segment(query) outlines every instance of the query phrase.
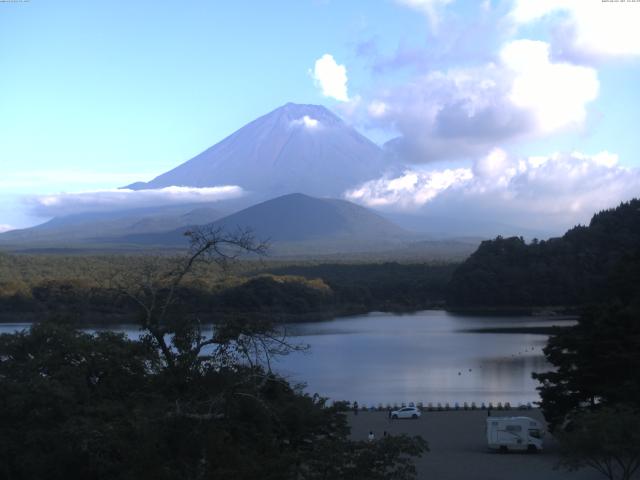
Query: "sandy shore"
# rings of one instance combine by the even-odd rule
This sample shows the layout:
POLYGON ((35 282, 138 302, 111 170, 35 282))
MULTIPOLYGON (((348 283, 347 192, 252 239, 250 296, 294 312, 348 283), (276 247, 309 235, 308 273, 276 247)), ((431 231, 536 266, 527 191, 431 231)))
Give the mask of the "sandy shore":
MULTIPOLYGON (((417 465, 420 479, 439 480, 501 480, 506 479, 529 480, 553 480, 557 479, 580 480, 596 480, 602 478, 595 470, 585 469, 578 472, 571 472, 553 469, 558 460, 557 445, 549 434, 545 437, 544 451, 538 454, 516 453, 503 454, 490 452, 486 447, 485 428, 486 411, 445 411, 441 412, 425 412, 419 420, 388 420, 386 412, 361 412, 356 416, 349 414, 353 439, 366 439, 371 429, 378 439, 386 431, 391 434, 405 433, 411 435, 420 435, 429 442, 430 451, 417 461, 417 465)), ((513 410, 508 412, 494 412, 494 416, 527 416, 541 420, 542 416, 538 410, 513 410)))

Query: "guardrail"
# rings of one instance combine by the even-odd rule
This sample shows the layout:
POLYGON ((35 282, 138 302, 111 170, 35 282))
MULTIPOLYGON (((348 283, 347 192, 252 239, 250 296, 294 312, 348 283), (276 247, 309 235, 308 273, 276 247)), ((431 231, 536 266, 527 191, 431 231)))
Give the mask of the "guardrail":
POLYGON ((534 408, 535 402, 520 403, 517 405, 511 405, 510 402, 482 402, 478 403, 474 402, 464 402, 461 404, 458 402, 451 403, 447 402, 428 403, 418 402, 401 403, 371 404, 355 402, 344 402, 350 409, 355 410, 357 406, 358 411, 378 411, 383 412, 397 410, 406 406, 416 407, 423 412, 442 411, 471 410, 495 410, 499 411, 508 410, 530 410, 534 408))

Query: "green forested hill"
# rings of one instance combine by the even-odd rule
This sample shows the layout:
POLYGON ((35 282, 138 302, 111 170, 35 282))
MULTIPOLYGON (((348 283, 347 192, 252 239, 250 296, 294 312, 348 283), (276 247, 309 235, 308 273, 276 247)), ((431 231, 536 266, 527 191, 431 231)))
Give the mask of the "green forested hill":
MULTIPOLYGON (((393 263, 343 264, 289 263, 277 261, 246 261, 234 264, 232 270, 222 271, 216 264, 199 266, 198 271, 185 278, 177 294, 185 311, 196 314, 205 321, 215 320, 225 315, 235 315, 267 317, 275 321, 306 321, 346 314, 369 312, 373 310, 404 311, 443 306, 446 286, 456 265, 452 263, 431 263, 409 264, 393 263)), ((123 283, 140 282, 143 275, 159 281, 180 262, 180 257, 143 255, 30 255, 4 254, 0 252, 0 321, 16 321, 66 317, 85 324, 133 321, 137 305, 117 291, 123 283)))
MULTIPOLYGON (((501 238, 484 242, 454 273, 448 287, 447 303, 453 307, 515 307, 538 306, 574 306, 605 300, 616 294, 615 285, 630 258, 637 256, 640 251, 640 199, 634 199, 615 208, 596 213, 588 226, 577 226, 566 232, 562 237, 527 244, 521 237, 501 238)), ((618 282, 618 289, 625 288, 618 282)))

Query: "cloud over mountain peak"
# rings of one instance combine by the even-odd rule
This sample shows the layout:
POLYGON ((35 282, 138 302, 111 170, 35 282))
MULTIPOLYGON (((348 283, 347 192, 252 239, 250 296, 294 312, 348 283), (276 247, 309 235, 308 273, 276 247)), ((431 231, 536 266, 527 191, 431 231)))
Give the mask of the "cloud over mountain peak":
POLYGON ((594 212, 633 198, 640 190, 640 169, 619 166, 616 155, 606 151, 593 155, 576 152, 566 154, 556 153, 547 156, 515 157, 500 149, 494 149, 488 154, 477 159, 470 168, 445 169, 407 169, 398 177, 385 177, 365 183, 347 192, 346 198, 364 205, 398 211, 405 210, 462 219, 486 218, 529 227, 563 230, 579 222, 585 222, 594 212))
POLYGON ((161 188, 173 185, 204 187, 216 185, 236 185, 248 192, 264 198, 296 192, 304 192, 311 195, 339 197, 347 189, 361 182, 378 177, 384 173, 385 167, 382 150, 323 106, 287 103, 241 128, 220 142, 188 161, 146 183, 135 184, 129 187, 138 190, 161 188))

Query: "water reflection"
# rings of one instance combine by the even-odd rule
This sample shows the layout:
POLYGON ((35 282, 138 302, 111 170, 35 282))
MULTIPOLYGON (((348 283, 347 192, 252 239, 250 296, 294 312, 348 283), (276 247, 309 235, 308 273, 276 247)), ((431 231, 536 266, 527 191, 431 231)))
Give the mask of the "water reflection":
MULTIPOLYGON (((404 315, 377 313, 316 323, 287 325, 286 329, 291 341, 310 345, 310 351, 279 358, 274 367, 294 383, 305 382, 307 391, 336 399, 357 400, 364 405, 393 402, 456 403, 509 402, 514 404, 537 401, 536 383, 531 377, 531 372, 548 370, 549 366, 542 355, 542 349, 546 343, 547 336, 522 333, 482 333, 471 329, 499 327, 531 327, 572 324, 574 320, 569 318, 511 317, 475 317, 449 314, 442 311, 426 311, 404 315)), ((131 338, 137 338, 141 332, 135 325, 121 325, 111 329, 124 332, 131 338)), ((0 333, 30 328, 28 323, 0 325, 0 333)))
POLYGON ((476 402, 509 402, 513 404, 537 401, 536 383, 531 377, 531 372, 548 370, 549 366, 542 355, 542 349, 546 343, 546 336, 521 333, 490 333, 468 332, 472 328, 511 327, 533 327, 574 323, 571 318, 491 317, 473 317, 449 314, 441 311, 427 311, 408 315, 376 314, 341 319, 309 325, 302 324, 290 326, 288 330, 293 340, 309 344, 312 354, 304 356, 296 354, 280 359, 277 368, 292 380, 306 380, 309 393, 317 392, 334 399, 357 400, 361 403, 372 404, 392 402, 476 402))

